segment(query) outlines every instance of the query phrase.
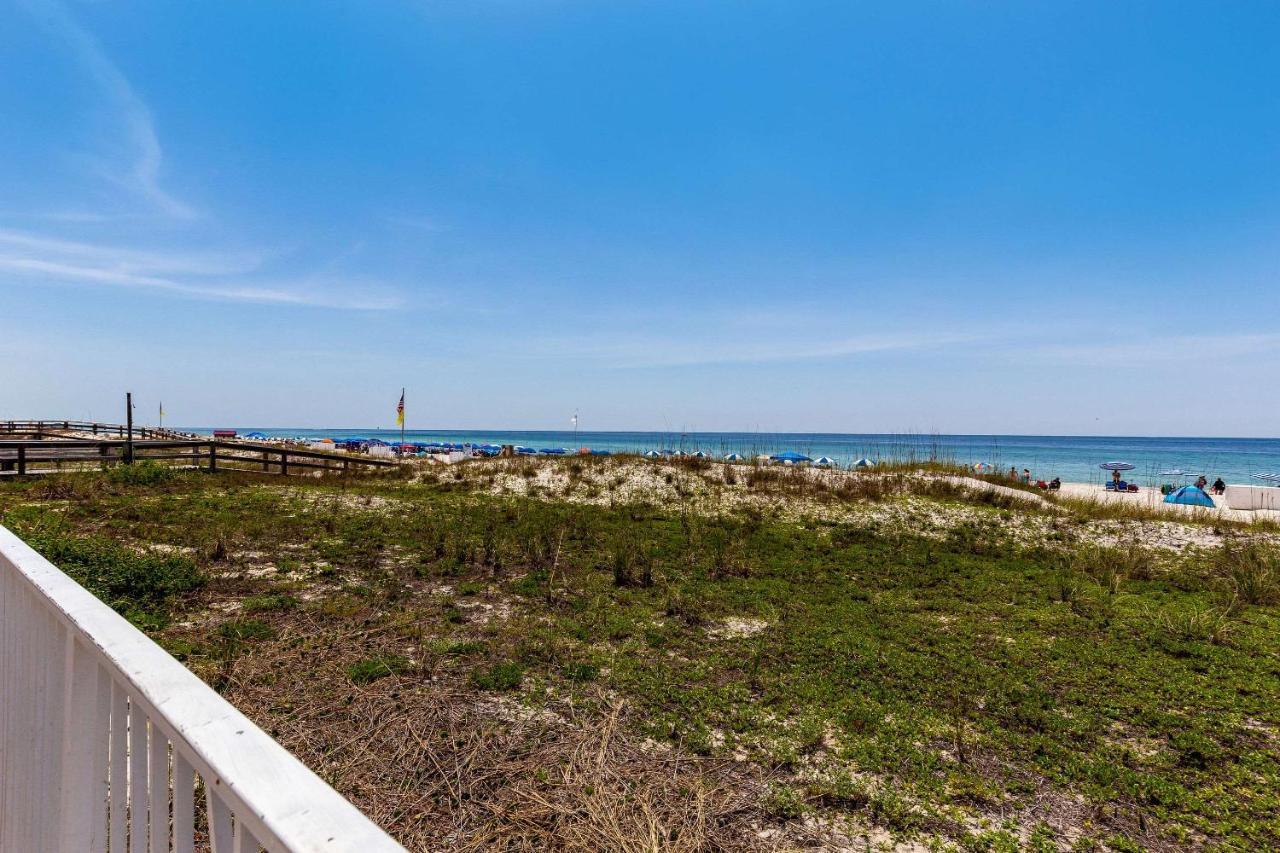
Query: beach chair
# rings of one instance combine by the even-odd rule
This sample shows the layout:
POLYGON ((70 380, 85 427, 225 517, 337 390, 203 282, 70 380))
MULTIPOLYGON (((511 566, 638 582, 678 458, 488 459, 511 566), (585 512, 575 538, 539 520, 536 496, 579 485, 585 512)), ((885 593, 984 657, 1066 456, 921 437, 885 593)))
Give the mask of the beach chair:
POLYGON ((1112 481, 1107 481, 1104 485, 1105 491, 1117 491, 1117 484, 1112 481))

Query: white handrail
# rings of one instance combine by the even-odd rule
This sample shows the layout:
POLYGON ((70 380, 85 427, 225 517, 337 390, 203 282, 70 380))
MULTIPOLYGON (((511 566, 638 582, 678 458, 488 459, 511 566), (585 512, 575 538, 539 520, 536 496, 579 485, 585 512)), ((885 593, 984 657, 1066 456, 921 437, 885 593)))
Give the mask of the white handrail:
POLYGON ((247 853, 251 851, 403 851, 402 847, 292 755, 141 632, 0 525, 0 851, 92 851, 98 853, 190 853, 194 846, 196 795, 201 791, 213 853, 247 853))

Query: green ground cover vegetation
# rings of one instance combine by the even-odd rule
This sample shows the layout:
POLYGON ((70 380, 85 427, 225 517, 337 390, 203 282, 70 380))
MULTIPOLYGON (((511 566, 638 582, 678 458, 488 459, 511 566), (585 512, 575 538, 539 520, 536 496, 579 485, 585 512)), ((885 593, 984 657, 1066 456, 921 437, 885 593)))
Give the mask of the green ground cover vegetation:
MULTIPOLYGON (((979 505, 984 517, 939 535, 849 522, 782 520, 757 511, 704 515, 643 503, 603 506, 485 494, 454 478, 298 482, 168 471, 76 475, 0 485, 0 520, 220 688, 233 690, 237 663, 253 656, 292 655, 302 668, 334 658, 343 683, 314 679, 317 693, 398 685, 447 685, 461 695, 502 697, 537 710, 566 700, 601 712, 618 700, 632 707, 628 736, 759 769, 758 819, 786 827, 807 818, 877 827, 893 836, 966 849, 1260 849, 1280 846, 1280 569, 1274 551, 1252 543, 1181 556, 1095 545, 1015 544, 1005 531, 1009 506, 979 505)), ((309 697, 279 694, 264 727, 276 727, 309 697)))

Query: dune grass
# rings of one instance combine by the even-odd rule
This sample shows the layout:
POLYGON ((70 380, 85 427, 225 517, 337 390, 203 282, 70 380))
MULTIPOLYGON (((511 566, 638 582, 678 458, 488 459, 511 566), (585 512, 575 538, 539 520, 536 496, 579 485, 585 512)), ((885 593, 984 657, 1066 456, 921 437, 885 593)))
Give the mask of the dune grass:
MULTIPOLYGON (((834 838, 915 838, 965 849, 1269 848, 1280 844, 1280 620, 1275 553, 1252 544, 1170 564, 1139 548, 1015 544, 1000 524, 1013 505, 938 481, 911 498, 979 502, 992 521, 932 536, 817 519, 795 522, 758 512, 704 516, 673 506, 605 506, 482 495, 445 472, 427 483, 359 481, 280 484, 252 477, 185 474, 146 483, 99 482, 88 475, 67 486, 0 485, 0 516, 65 567, 80 553, 43 529, 109 546, 113 559, 155 544, 186 549, 181 577, 208 578, 203 587, 173 581, 173 565, 153 562, 154 596, 190 621, 148 624, 154 635, 412 847, 429 848, 442 836, 539 847, 564 838, 602 839, 601 820, 638 802, 687 849, 755 849, 782 839, 808 845, 817 826, 834 838), (598 753, 627 763, 587 778, 580 752, 610 719, 617 724, 598 753), (469 785, 506 810, 484 809, 459 793, 469 785), (424 762, 411 784, 400 771, 412 754, 424 762), (672 775, 671 756, 683 756, 684 769, 672 775)), ((855 478, 843 501, 893 501, 905 497, 895 478, 855 478)), ((760 489, 812 488, 787 472, 760 480, 760 489)))

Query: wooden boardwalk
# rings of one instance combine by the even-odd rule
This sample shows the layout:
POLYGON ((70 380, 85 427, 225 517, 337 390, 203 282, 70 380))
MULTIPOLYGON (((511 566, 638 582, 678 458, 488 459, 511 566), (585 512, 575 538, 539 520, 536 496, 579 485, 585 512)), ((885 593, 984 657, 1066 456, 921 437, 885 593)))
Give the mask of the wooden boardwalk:
POLYGON ((128 439, 129 429, 122 425, 72 421, 0 421, 0 477, 32 475, 95 469, 145 460, 209 471, 244 471, 278 475, 343 474, 393 469, 399 465, 396 461, 253 442, 202 438, 167 430, 133 427, 134 440, 128 439))

